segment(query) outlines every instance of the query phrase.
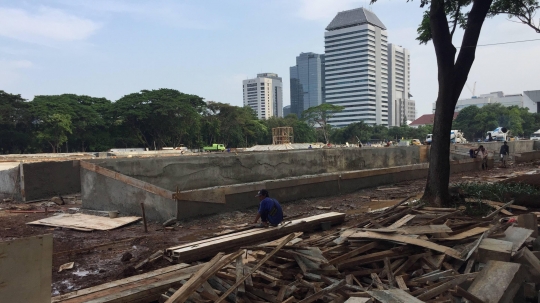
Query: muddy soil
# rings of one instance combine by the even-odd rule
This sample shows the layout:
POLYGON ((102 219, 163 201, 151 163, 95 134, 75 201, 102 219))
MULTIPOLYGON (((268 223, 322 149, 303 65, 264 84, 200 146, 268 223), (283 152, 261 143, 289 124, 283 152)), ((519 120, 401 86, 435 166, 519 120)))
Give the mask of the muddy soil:
MULTIPOLYGON (((44 234, 53 234, 53 279, 52 292, 53 296, 97 285, 170 265, 168 261, 162 259, 151 265, 135 271, 133 266, 157 251, 176 245, 211 237, 216 233, 234 226, 252 222, 256 214, 256 208, 227 213, 179 222, 173 229, 165 229, 161 224, 150 223, 146 234, 141 221, 115 230, 86 232, 42 226, 27 225, 26 223, 53 215, 52 211, 71 212, 70 208, 80 207, 80 201, 75 197, 66 205, 59 206, 47 201, 49 214, 41 213, 10 213, 9 210, 44 211, 43 202, 28 204, 20 204, 0 203, 0 241, 44 234), (58 272, 59 266, 69 262, 75 262, 73 269, 58 272), (121 257, 130 252, 132 258, 123 262, 121 257)), ((305 217, 332 211, 347 213, 347 225, 354 224, 355 218, 367 211, 393 205, 407 196, 420 197, 425 183, 425 178, 381 187, 362 190, 349 194, 300 200, 283 204, 286 219, 305 217), (318 210, 317 206, 330 207, 330 210, 318 210)), ((530 164, 524 164, 510 168, 455 174, 451 176, 451 182, 476 181, 490 182, 505 176, 527 172, 539 168, 530 164)))

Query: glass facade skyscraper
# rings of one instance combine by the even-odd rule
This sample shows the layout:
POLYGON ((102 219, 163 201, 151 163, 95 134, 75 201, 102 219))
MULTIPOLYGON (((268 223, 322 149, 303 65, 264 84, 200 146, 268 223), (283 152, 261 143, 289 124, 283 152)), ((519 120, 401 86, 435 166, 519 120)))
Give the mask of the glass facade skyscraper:
POLYGON ((295 113, 299 117, 301 117, 302 112, 308 108, 320 105, 324 102, 324 55, 309 52, 307 53, 302 53, 296 57, 296 65, 291 67, 290 68, 290 75, 291 113, 295 113))

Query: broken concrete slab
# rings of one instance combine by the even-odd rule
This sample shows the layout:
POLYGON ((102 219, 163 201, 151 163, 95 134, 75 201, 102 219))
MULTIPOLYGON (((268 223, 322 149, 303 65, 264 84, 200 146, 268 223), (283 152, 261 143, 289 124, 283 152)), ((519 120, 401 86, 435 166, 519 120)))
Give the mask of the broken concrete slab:
POLYGON ((521 264, 515 263, 496 261, 488 261, 486 265, 482 270, 468 289, 468 292, 481 299, 486 302, 495 303, 511 303, 525 279, 524 269, 523 269, 521 264))

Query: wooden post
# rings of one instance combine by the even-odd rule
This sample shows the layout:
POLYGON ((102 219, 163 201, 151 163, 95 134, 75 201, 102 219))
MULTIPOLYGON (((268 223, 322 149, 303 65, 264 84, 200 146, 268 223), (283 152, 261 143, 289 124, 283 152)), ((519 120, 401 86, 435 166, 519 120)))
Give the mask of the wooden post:
POLYGON ((148 233, 147 227, 147 223, 145 213, 144 203, 142 202, 139 204, 141 205, 143 221, 144 225, 144 229, 145 233, 148 233))

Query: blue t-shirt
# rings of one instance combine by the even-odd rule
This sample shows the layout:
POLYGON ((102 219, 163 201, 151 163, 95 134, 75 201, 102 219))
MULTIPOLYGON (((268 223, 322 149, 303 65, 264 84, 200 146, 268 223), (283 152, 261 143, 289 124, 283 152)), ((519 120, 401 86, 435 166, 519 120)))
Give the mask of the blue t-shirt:
POLYGON ((263 222, 268 222, 273 225, 280 224, 283 219, 283 212, 281 206, 278 201, 269 197, 267 197, 260 202, 259 213, 263 222))

